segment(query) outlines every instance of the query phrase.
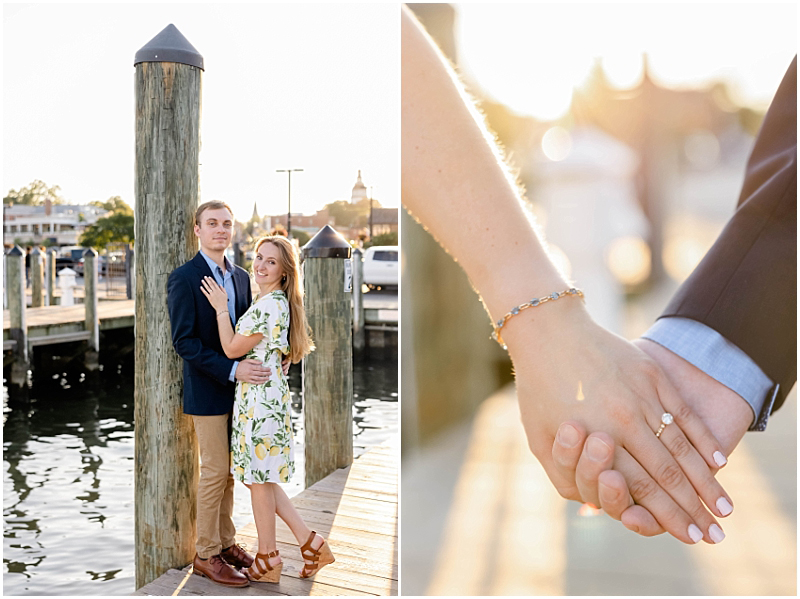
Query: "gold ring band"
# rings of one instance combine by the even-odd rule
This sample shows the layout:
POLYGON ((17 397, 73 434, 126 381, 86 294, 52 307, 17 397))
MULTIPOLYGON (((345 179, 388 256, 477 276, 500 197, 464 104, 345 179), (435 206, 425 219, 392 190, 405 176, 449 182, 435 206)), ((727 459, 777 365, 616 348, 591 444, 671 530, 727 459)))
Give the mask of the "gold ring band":
POLYGON ((671 424, 674 420, 673 416, 669 413, 665 412, 661 418, 661 424, 658 430, 655 435, 658 439, 668 424, 671 424))

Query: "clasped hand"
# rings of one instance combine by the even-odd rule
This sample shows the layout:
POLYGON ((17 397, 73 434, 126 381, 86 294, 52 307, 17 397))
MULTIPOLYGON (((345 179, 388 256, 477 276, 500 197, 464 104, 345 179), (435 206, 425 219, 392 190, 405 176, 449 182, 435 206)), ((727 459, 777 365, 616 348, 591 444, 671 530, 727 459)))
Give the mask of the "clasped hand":
POLYGON ((594 323, 579 303, 559 308, 570 312, 567 318, 513 319, 503 332, 515 367, 521 416, 532 451, 543 465, 551 481, 563 497, 601 504, 596 487, 588 486, 553 461, 553 449, 557 433, 561 444, 581 444, 585 433, 607 433, 592 436, 587 443, 585 459, 595 459, 607 466, 613 451, 613 468, 623 476, 634 502, 646 508, 663 528, 685 543, 714 542, 725 538, 714 516, 728 516, 732 502, 712 473, 718 466, 713 457, 723 455, 716 439, 677 393, 655 362, 633 344, 610 333, 594 323), (655 434, 666 411, 674 416, 674 423, 666 426, 658 439, 655 434))

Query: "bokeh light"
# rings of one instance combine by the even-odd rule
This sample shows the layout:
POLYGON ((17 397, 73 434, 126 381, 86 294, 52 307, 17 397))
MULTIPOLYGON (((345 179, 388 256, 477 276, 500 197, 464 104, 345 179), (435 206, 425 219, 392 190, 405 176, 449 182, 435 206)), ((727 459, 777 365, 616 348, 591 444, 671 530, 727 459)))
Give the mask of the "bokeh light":
POLYGON ((547 157, 553 161, 561 161, 568 157, 572 148, 572 140, 571 136, 567 130, 560 126, 556 126, 549 129, 544 135, 542 139, 542 150, 547 157))
POLYGON ((651 251, 649 245, 639 236, 627 236, 615 239, 608 247, 606 255, 607 266, 621 284, 633 286, 642 283, 649 277, 651 268, 651 251))

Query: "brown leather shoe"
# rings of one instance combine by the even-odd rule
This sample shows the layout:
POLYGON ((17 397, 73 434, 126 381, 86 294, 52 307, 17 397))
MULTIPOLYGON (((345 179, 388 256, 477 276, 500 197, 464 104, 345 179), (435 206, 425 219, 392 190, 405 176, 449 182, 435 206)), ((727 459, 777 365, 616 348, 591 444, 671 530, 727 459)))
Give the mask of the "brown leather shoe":
POLYGON ((220 553, 220 555, 226 562, 237 569, 250 567, 254 563, 254 558, 250 556, 242 545, 238 544, 235 544, 220 553))
POLYGON ((220 585, 232 587, 244 587, 249 585, 248 578, 229 565, 218 555, 213 556, 207 560, 202 560, 196 554, 193 564, 193 573, 203 576, 220 585))

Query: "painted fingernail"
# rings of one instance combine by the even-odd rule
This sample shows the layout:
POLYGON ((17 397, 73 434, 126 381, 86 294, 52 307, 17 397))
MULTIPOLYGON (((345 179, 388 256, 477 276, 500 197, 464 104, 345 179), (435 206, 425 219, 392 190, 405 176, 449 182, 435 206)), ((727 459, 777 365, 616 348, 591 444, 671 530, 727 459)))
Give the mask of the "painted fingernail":
POLYGON ((717 507, 722 516, 727 516, 732 512, 733 508, 729 501, 724 497, 720 497, 716 502, 717 507))
POLYGON ((611 449, 607 444, 598 438, 594 437, 589 437, 587 445, 587 450, 589 458, 597 462, 605 461, 610 456, 611 449))
POLYGON ((712 540, 715 544, 722 542, 725 537, 725 535, 721 528, 716 524, 712 524, 709 528, 709 535, 712 540))
POLYGON ((580 437, 576 428, 568 424, 563 424, 559 429, 557 435, 557 440, 562 447, 569 448, 573 448, 578 444, 580 437))
POLYGON ((720 468, 724 466, 727 462, 727 460, 725 456, 719 451, 715 451, 713 455, 714 460, 718 466, 720 468))
POLYGON ((691 524, 688 528, 688 532, 689 536, 693 543, 698 543, 703 538, 703 534, 699 528, 695 524, 691 524))

